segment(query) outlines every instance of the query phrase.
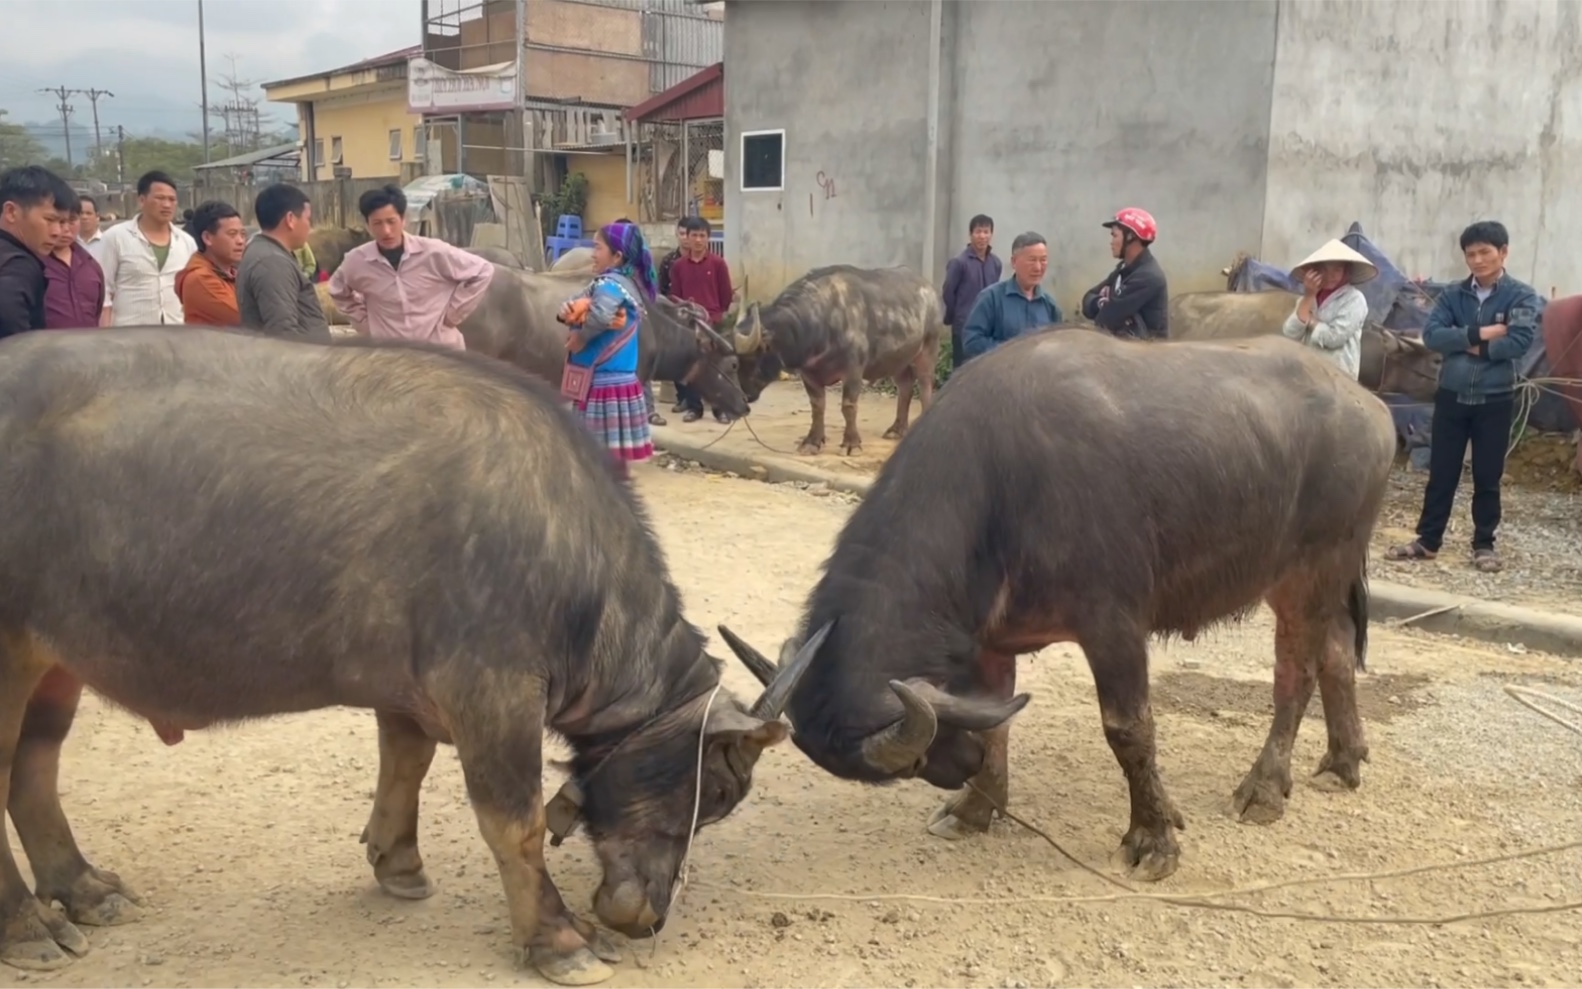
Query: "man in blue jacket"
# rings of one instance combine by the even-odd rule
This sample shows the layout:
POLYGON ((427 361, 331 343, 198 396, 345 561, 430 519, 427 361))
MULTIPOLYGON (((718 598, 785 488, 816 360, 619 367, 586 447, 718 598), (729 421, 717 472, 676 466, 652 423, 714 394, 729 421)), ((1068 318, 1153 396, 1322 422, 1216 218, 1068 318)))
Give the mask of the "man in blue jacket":
POLYGON ((1011 256, 1012 277, 985 288, 978 296, 962 329, 964 358, 970 360, 1015 337, 1062 321, 1062 311, 1041 285, 1048 268, 1048 249, 1045 237, 1029 230, 1013 240, 1011 256))
POLYGON ((1439 552, 1461 476, 1463 461, 1470 442, 1473 489, 1471 512, 1474 528, 1471 542, 1474 566, 1482 572, 1496 572, 1503 566, 1493 546, 1501 515, 1500 490, 1513 416, 1517 364, 1532 344, 1544 304, 1533 288, 1505 272, 1510 237, 1502 223, 1482 220, 1464 229, 1459 242, 1472 276, 1449 287, 1440 295, 1422 333, 1425 345, 1444 355, 1430 428, 1430 469, 1415 541, 1389 549, 1389 560, 1432 560, 1439 552))
POLYGON ((948 261, 942 295, 945 322, 951 328, 952 372, 965 362, 962 333, 966 321, 979 294, 986 288, 1000 281, 1002 273, 1000 257, 992 253, 993 219, 986 214, 974 215, 969 224, 969 243, 962 253, 948 261))

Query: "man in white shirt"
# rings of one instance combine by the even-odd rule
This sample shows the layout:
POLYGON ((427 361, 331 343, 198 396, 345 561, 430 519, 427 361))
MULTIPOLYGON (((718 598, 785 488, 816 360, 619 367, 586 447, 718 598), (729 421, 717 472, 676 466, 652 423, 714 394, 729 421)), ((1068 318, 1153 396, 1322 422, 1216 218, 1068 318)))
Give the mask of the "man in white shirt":
POLYGON ((176 275, 184 269, 197 248, 190 235, 172 224, 179 204, 174 180, 164 172, 150 171, 137 181, 139 215, 130 221, 111 228, 104 235, 100 258, 106 281, 106 297, 101 326, 140 326, 184 323, 184 314, 175 286, 176 275))
POLYGON ((83 194, 79 199, 81 220, 79 229, 78 242, 96 261, 100 261, 102 266, 103 236, 100 227, 100 219, 95 198, 83 194))

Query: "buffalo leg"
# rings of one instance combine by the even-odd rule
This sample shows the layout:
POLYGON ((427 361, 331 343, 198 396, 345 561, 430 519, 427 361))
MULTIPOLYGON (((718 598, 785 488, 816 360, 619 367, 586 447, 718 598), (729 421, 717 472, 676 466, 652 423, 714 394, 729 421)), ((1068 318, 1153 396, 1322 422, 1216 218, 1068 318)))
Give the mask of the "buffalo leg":
POLYGON ((31 697, 24 717, 10 782, 7 806, 35 878, 35 895, 44 905, 62 904, 72 922, 96 926, 114 926, 139 919, 141 898, 129 889, 116 874, 93 867, 80 852, 59 800, 59 762, 62 745, 73 724, 83 684, 58 665, 46 673, 31 697))
MULTIPOLYGON (((983 766, 964 791, 948 800, 935 812, 929 823, 928 832, 938 837, 955 840, 986 831, 998 809, 1008 807, 1008 745, 1009 721, 981 733, 985 752, 983 766)), ((1015 692, 1016 656, 984 652, 979 658, 980 683, 997 697, 1009 699, 1015 692)))
MULTIPOLYGON (((28 889, 14 857, 4 829, 0 827, 0 960, 20 969, 47 970, 62 968, 72 961, 71 955, 84 955, 89 949, 89 941, 74 924, 28 889)), ((51 668, 52 661, 26 634, 8 630, 0 634, 0 784, 9 806, 15 780, 25 785, 30 777, 27 771, 16 773, 22 748, 20 741, 34 691, 51 668)))
POLYGON ((823 385, 804 374, 802 380, 810 402, 811 416, 809 431, 800 442, 797 452, 802 455, 814 455, 821 451, 826 441, 825 422, 826 400, 826 390, 823 385))
POLYGON ((917 385, 921 410, 926 412, 932 403, 934 387, 935 355, 938 350, 937 344, 931 352, 926 343, 905 371, 896 377, 897 390, 898 394, 896 420, 885 434, 886 438, 901 439, 909 429, 912 392, 912 381, 917 385))
POLYGON ((360 840, 367 845, 367 856, 381 887, 393 896, 406 899, 420 899, 432 895, 433 889, 424 871, 417 838, 421 786, 435 754, 436 744, 415 721, 403 715, 377 711, 380 762, 376 795, 370 818, 360 840))
POLYGON ((614 971, 600 956, 618 960, 618 956, 590 926, 572 917, 548 873, 543 854, 546 825, 542 788, 542 687, 536 680, 521 688, 500 686, 497 705, 483 694, 471 694, 471 718, 458 723, 456 742, 468 791, 483 836, 498 865, 506 895, 513 936, 522 962, 530 962, 545 979, 564 985, 591 985, 611 977, 614 971), (524 702, 537 716, 523 716, 524 702))
POLYGON ((861 454, 862 442, 858 424, 858 413, 859 401, 864 385, 860 370, 847 373, 842 383, 842 394, 841 407, 845 424, 842 445, 844 453, 849 456, 861 454))
POLYGON ((1274 715, 1266 742, 1250 771, 1233 794, 1233 807, 1243 821, 1266 824, 1277 820, 1284 814, 1285 802, 1291 791, 1291 756, 1298 729, 1314 690, 1319 659, 1325 647, 1327 621, 1320 601, 1304 575, 1281 582, 1266 598, 1275 615, 1274 715))
POLYGON ((1368 759, 1369 749, 1366 743, 1356 702, 1355 674, 1357 663, 1354 640, 1356 631, 1353 619, 1343 612, 1331 626, 1319 671, 1319 684, 1328 734, 1328 750, 1316 769, 1315 776, 1331 777, 1350 790, 1361 786, 1360 763, 1368 759))
POLYGON ((914 370, 910 365, 897 373, 893 379, 897 392, 897 405, 895 422, 882 434, 884 439, 898 440, 904 436, 909 419, 909 413, 915 376, 914 370))
POLYGON ((1136 879, 1151 881, 1166 878, 1177 870, 1180 852, 1173 829, 1184 829, 1184 819, 1166 793, 1156 765, 1155 725, 1149 701, 1147 641, 1140 628, 1129 627, 1081 636, 1079 640, 1094 676, 1105 736, 1127 780, 1130 797, 1130 824, 1117 853, 1136 879))

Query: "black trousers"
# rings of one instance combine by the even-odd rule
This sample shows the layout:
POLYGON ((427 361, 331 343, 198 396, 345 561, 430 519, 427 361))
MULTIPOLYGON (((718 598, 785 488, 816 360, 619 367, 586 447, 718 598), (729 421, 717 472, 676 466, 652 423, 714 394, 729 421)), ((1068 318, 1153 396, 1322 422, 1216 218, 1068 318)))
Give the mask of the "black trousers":
POLYGON ((1501 515, 1500 490, 1514 410, 1513 396, 1479 404, 1460 404, 1452 392, 1442 390, 1436 393, 1430 432, 1430 466, 1421 516, 1417 528, 1418 540, 1425 549, 1435 552, 1440 550, 1462 474, 1467 445, 1471 444, 1473 549, 1492 549, 1501 515))
POLYGON ((961 327, 951 327, 951 370, 955 371, 961 367, 965 360, 963 340, 961 327))

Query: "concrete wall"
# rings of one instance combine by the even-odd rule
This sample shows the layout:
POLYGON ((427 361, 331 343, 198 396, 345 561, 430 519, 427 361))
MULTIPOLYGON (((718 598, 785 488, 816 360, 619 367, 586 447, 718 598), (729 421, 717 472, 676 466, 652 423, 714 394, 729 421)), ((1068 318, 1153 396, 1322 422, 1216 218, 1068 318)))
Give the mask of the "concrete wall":
POLYGON ((1457 239, 1462 227, 1476 219, 1500 219, 1512 232, 1510 270, 1547 295, 1553 284, 1563 293, 1582 291, 1582 254, 1574 246, 1582 205, 1582 7, 1570 0, 1465 0, 1455 3, 1388 2, 1371 4, 1367 19, 1356 18, 1357 4, 1326 0, 1281 3, 1262 258, 1291 265, 1355 220, 1408 274, 1465 275, 1457 239))
POLYGON ((753 298, 770 296, 814 266, 839 262, 867 265, 919 264, 923 222, 926 86, 930 7, 924 2, 754 0, 729 5, 724 24, 727 72, 726 101, 726 252, 738 284, 745 275, 753 298), (743 131, 785 129, 785 190, 742 192, 739 156, 743 131), (828 182, 834 181, 834 197, 827 197, 828 182))
POLYGON ((332 177, 334 165, 330 160, 334 136, 342 139, 343 166, 351 168, 353 178, 400 177, 402 162, 415 162, 414 128, 421 124, 423 118, 407 111, 405 81, 382 85, 377 91, 323 97, 313 104, 315 136, 323 141, 324 159, 319 165, 315 179, 324 180, 332 177), (401 159, 393 161, 389 156, 389 133, 392 129, 402 131, 401 159))
POLYGON ((1082 292, 1112 271, 1108 232, 1099 225, 1123 206, 1140 206, 1153 213, 1162 231, 1156 251, 1175 292, 1224 286, 1218 271, 1240 249, 1256 243, 1263 223, 1263 183, 1276 13, 1273 0, 1162 0, 1144 2, 956 3, 955 116, 950 120, 953 185, 947 250, 960 252, 970 216, 982 212, 996 219, 996 244, 1006 253, 1015 234, 1031 227, 1050 240, 1052 290, 1064 309, 1077 305, 1082 292))

